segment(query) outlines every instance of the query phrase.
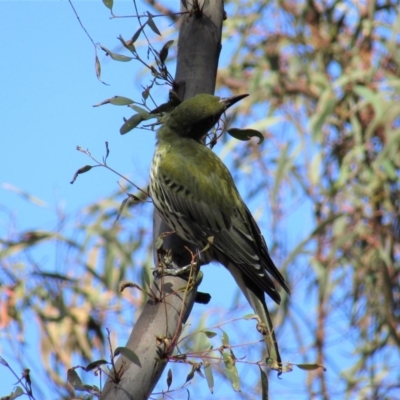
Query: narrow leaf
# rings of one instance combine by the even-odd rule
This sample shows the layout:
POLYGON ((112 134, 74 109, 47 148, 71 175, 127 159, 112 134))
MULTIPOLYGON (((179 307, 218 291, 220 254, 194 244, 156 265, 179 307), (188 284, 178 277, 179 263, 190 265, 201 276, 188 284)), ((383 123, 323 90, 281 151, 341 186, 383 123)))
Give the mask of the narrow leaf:
POLYGON ((151 13, 149 12, 147 12, 147 14, 149 17, 147 21, 147 23, 149 26, 153 31, 155 33, 160 36, 162 36, 160 32, 154 22, 152 17, 153 17, 151 13))
POLYGON ((79 390, 80 389, 83 387, 83 384, 80 378, 76 372, 75 369, 72 368, 68 370, 67 376, 67 380, 74 388, 75 389, 79 390))
POLYGON ((110 104, 121 106, 129 105, 133 103, 134 101, 128 98, 121 96, 114 96, 113 98, 109 99, 110 104))
POLYGON ((289 142, 281 149, 277 165, 274 182, 274 185, 272 189, 272 198, 275 199, 277 198, 279 188, 282 186, 282 180, 286 177, 286 173, 291 167, 293 163, 292 157, 290 157, 289 152, 289 142))
POLYGON ((214 380, 211 365, 209 362, 205 361, 204 364, 204 370, 207 382, 209 388, 211 393, 213 394, 214 384, 214 380))
POLYGON ((142 108, 135 105, 135 104, 131 104, 128 106, 140 114, 143 119, 147 119, 154 118, 154 116, 150 115, 150 113, 146 110, 142 108))
POLYGON ((335 94, 331 88, 327 88, 322 94, 319 99, 316 112, 314 114, 310 119, 309 123, 311 131, 312 131, 313 139, 317 141, 317 142, 321 142, 321 139, 323 136, 321 131, 326 121, 331 115, 337 103, 337 99, 335 94))
POLYGON ((8 396, 3 397, 0 399, 11 400, 15 399, 25 394, 23 390, 20 386, 17 386, 12 393, 8 396))
POLYGON ((310 181, 313 185, 317 186, 320 182, 320 174, 321 170, 322 156, 321 152, 316 152, 309 165, 309 175, 310 181))
POLYGON ((100 366, 109 363, 105 360, 98 360, 93 362, 92 362, 88 364, 85 368, 85 371, 90 371, 100 366))
POLYGON ((254 314, 247 314, 242 317, 243 319, 248 320, 255 319, 257 318, 256 314, 252 313, 254 314))
POLYGON ((239 377, 235 363, 233 358, 232 355, 227 352, 223 352, 223 356, 225 367, 226 374, 233 387, 235 391, 240 391, 240 384, 239 377))
POLYGON ((113 6, 113 0, 103 0, 104 5, 111 10, 112 10, 113 6))
POLYGON ((98 107, 107 104, 111 104, 121 106, 129 105, 133 103, 134 101, 128 98, 121 96, 115 96, 112 98, 110 98, 103 101, 97 104, 93 105, 93 107, 98 107))
POLYGON ((222 340, 222 344, 225 346, 229 346, 229 337, 225 331, 221 331, 223 332, 222 340))
POLYGON ((117 61, 126 62, 130 61, 134 58, 123 55, 117 54, 112 52, 106 48, 104 46, 100 45, 100 48, 108 55, 113 59, 117 61))
POLYGON ((100 80, 101 82, 101 65, 97 54, 96 52, 95 59, 95 67, 96 75, 99 81, 100 80))
POLYGON ((144 120, 140 114, 135 114, 127 120, 125 122, 121 127, 120 130, 120 134, 122 135, 127 133, 133 129, 137 126, 144 120))
POLYGON ((126 347, 118 347, 114 352, 114 357, 119 356, 117 355, 121 354, 133 363, 138 366, 141 367, 141 364, 138 356, 130 349, 126 347))
POLYGON ((317 364, 295 364, 297 367, 303 370, 311 371, 316 370, 321 368, 324 371, 326 371, 326 368, 324 366, 317 364))
POLYGON ((145 24, 139 28, 132 37, 130 41, 129 42, 129 43, 134 44, 138 38, 139 38, 140 34, 145 26, 147 24, 145 24))
POLYGON ((189 374, 187 375, 186 382, 191 381, 189 380, 193 379, 195 372, 195 368, 192 368, 189 374))
POLYGON ((260 139, 258 143, 258 145, 262 144, 264 140, 264 137, 262 133, 256 130, 252 129, 246 129, 232 128, 227 130, 227 133, 231 135, 233 137, 239 140, 246 141, 250 140, 253 137, 257 137, 260 139))
POLYGON ((160 60, 162 64, 164 64, 166 59, 167 59, 168 55, 168 53, 169 49, 174 42, 174 40, 170 40, 164 45, 159 54, 160 54, 160 60))
POLYGON ((70 184, 73 184, 76 180, 79 174, 82 174, 87 172, 93 168, 93 166, 87 165, 77 170, 74 175, 72 180, 71 180, 70 184))
POLYGON ((184 8, 184 9, 188 10, 188 6, 186 0, 181 0, 181 3, 184 8))
POLYGON ((172 383, 173 379, 172 371, 173 370, 169 369, 167 375, 167 383, 168 391, 172 383))
POLYGON ((136 50, 134 45, 133 44, 132 40, 125 41, 121 35, 118 38, 124 47, 130 51, 134 54, 136 55, 136 50))

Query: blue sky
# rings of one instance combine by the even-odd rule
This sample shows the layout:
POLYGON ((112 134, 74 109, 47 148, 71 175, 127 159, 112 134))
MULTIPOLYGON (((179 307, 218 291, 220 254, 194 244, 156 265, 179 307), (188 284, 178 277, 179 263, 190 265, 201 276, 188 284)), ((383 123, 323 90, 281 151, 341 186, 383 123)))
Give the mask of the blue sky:
MULTIPOLYGON (((154 144, 154 134, 138 131, 137 135, 141 135, 139 148, 137 137, 119 135, 119 128, 122 123, 122 117, 131 115, 128 109, 108 105, 96 109, 92 105, 115 95, 135 96, 138 88, 134 63, 117 63, 104 57, 104 53, 99 53, 103 69, 103 78, 110 86, 100 84, 95 75, 93 46, 82 31, 67 1, 46 1, 42 2, 0 2, 2 25, 7 35, 2 36, 0 46, 4 55, 0 62, 0 74, 2 114, 1 139, 3 152, 0 163, 1 182, 11 184, 44 200, 51 210, 60 200, 67 210, 73 210, 109 193, 116 187, 116 176, 101 169, 93 170, 88 179, 79 179, 73 186, 69 183, 76 169, 90 162, 88 158, 75 150, 77 145, 87 148, 100 159, 104 152, 104 142, 108 140, 111 151, 109 162, 118 170, 131 176, 139 184, 145 182, 154 144)), ((112 48, 119 33, 131 33, 133 20, 108 20, 108 9, 93 2, 77 2, 76 7, 87 29, 96 40, 112 48)), ((6 204, 17 213, 20 229, 52 224, 52 214, 45 208, 39 213, 36 207, 32 207, 2 186, 1 191, 2 204, 6 204)))

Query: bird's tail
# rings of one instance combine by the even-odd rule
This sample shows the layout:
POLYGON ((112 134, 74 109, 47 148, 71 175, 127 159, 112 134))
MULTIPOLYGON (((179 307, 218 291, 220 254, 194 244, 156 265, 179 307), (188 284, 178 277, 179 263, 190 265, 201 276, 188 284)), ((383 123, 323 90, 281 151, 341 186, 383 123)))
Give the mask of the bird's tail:
POLYGON ((241 272, 237 267, 231 264, 228 267, 236 282, 242 291, 255 313, 260 318, 260 322, 258 323, 257 328, 263 335, 265 340, 268 352, 270 358, 269 363, 270 367, 275 370, 282 371, 282 363, 278 345, 275 334, 272 322, 265 300, 264 292, 253 284, 246 281, 241 272))

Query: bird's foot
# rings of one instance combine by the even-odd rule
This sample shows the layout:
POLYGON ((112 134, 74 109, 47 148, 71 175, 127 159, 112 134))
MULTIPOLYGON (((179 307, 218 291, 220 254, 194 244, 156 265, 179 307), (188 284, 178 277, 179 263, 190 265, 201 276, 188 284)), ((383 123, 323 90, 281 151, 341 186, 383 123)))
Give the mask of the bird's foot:
POLYGON ((191 269, 193 267, 192 264, 190 264, 183 267, 177 268, 166 268, 165 266, 161 267, 158 267, 153 270, 153 275, 157 277, 168 276, 181 276, 187 274, 191 269))
POLYGON ((258 320, 256 327, 259 332, 264 336, 268 334, 269 333, 268 326, 265 324, 259 321, 258 320))

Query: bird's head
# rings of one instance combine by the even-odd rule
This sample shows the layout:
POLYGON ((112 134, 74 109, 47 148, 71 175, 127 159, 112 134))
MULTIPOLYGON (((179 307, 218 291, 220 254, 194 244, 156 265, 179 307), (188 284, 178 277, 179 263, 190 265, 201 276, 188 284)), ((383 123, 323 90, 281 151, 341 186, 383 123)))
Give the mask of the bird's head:
POLYGON ((182 137, 192 138, 199 142, 217 122, 221 116, 228 108, 248 95, 244 94, 227 98, 222 98, 207 94, 199 94, 183 102, 172 111, 167 119, 166 124, 174 133, 182 137))

